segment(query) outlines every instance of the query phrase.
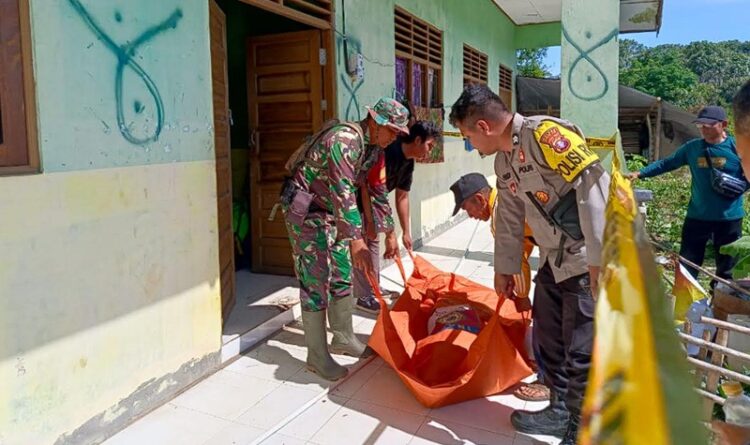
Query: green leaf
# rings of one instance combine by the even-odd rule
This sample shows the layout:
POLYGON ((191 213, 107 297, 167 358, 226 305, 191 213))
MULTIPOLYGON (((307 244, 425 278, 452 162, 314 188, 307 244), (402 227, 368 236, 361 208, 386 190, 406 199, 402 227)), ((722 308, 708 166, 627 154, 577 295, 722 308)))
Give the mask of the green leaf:
POLYGON ((750 256, 750 236, 744 236, 733 242, 723 246, 720 249, 720 253, 728 255, 735 256, 743 257, 750 256))
POLYGON ((720 253, 733 256, 739 258, 733 269, 733 277, 736 279, 746 278, 750 276, 750 236, 744 236, 734 242, 720 247, 720 253))

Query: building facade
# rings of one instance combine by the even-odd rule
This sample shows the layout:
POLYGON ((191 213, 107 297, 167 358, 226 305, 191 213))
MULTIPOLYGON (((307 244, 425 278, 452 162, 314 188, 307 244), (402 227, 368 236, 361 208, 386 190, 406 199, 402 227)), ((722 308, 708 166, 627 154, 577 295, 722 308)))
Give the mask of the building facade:
MULTIPOLYGON (((560 45, 566 16, 577 17, 576 26, 584 24, 581 13, 588 7, 579 0, 553 1, 550 16, 524 21, 528 1, 452 0, 318 0, 296 1, 254 0, 0 0, 0 293, 4 306, 0 320, 0 444, 96 444, 221 366, 222 319, 233 306, 236 249, 243 248, 255 272, 291 273, 289 247, 281 221, 267 218, 276 200, 286 158, 314 128, 329 118, 358 120, 381 95, 406 99, 424 117, 441 122, 466 82, 484 82, 512 103, 516 48, 560 45), (232 232, 232 202, 247 205, 251 235, 243 245, 232 232)), ((445 144, 416 168, 411 201, 413 239, 429 238, 451 224, 452 197, 447 185, 470 170, 492 175, 492 162, 466 151, 463 140, 444 122, 445 144)), ((610 0, 589 11, 609 11, 616 17, 620 3, 610 0)), ((617 59, 605 72, 617 71, 617 59)))

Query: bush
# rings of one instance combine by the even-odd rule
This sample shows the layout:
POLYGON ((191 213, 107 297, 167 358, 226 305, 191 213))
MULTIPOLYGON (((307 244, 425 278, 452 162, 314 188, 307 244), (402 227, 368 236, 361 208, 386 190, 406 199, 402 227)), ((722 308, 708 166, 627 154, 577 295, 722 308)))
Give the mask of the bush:
POLYGON ((628 171, 637 171, 644 167, 648 164, 648 159, 640 155, 633 154, 626 156, 626 164, 628 171))
POLYGON ((666 247, 675 251, 679 251, 682 226, 685 218, 690 195, 690 174, 687 168, 683 168, 657 177, 640 180, 635 183, 635 187, 651 190, 654 196, 654 200, 647 204, 647 210, 646 227, 649 233, 658 241, 666 247))

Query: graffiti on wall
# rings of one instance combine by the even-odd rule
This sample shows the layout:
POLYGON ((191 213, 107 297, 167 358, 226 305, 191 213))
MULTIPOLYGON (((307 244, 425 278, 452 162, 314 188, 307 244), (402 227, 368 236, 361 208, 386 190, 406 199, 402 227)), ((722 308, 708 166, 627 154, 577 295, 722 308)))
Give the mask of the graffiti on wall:
MULTIPOLYGON (((160 92, 152 78, 135 59, 137 49, 164 32, 177 27, 178 23, 183 16, 182 10, 178 8, 161 22, 146 29, 134 39, 123 44, 117 44, 82 4, 79 0, 68 0, 70 4, 91 31, 106 48, 111 51, 117 62, 115 71, 114 88, 117 122, 120 133, 130 144, 141 145, 157 141, 164 125, 164 107, 160 92), (155 125, 153 129, 140 136, 136 135, 131 127, 125 123, 125 113, 126 105, 123 98, 123 82, 126 69, 130 69, 143 84, 151 98, 154 107, 155 125)), ((146 106, 143 101, 135 99, 132 103, 133 112, 137 115, 144 113, 146 106)), ((115 11, 115 20, 120 24, 123 18, 121 11, 115 11)))
POLYGON ((342 83, 348 94, 349 95, 345 112, 345 119, 349 121, 362 119, 360 109, 359 101, 357 95, 357 91, 361 88, 364 83, 364 79, 354 83, 347 75, 342 74, 341 77, 342 83), (356 115, 352 113, 352 109, 356 114, 356 115))
MULTIPOLYGON (((347 104, 344 115, 344 119, 350 121, 362 119, 358 94, 358 90, 364 85, 364 79, 357 79, 352 76, 342 73, 340 77, 343 86, 348 96, 346 99, 347 104)), ((361 42, 351 36, 343 35, 339 34, 336 41, 338 52, 337 60, 342 61, 345 65, 349 63, 350 57, 354 54, 361 53, 361 42)), ((347 66, 346 72, 350 71, 347 66)))
MULTIPOLYGON (((610 89, 609 80, 599 64, 592 58, 591 54, 617 37, 620 30, 616 28, 596 42, 590 45, 586 49, 572 38, 563 25, 562 32, 564 38, 578 53, 578 55, 571 64, 568 70, 567 77, 567 81, 569 89, 576 98, 586 101, 594 101, 600 99, 606 95, 610 89), (574 84, 572 80, 574 74, 578 72, 581 76, 586 65, 590 66, 593 70, 601 79, 599 88, 591 88, 594 90, 585 93, 581 91, 579 86, 574 84)), ((583 85, 593 85, 594 79, 589 70, 586 76, 586 83, 583 85)), ((591 31, 586 31, 585 36, 589 41, 593 37, 591 31)))

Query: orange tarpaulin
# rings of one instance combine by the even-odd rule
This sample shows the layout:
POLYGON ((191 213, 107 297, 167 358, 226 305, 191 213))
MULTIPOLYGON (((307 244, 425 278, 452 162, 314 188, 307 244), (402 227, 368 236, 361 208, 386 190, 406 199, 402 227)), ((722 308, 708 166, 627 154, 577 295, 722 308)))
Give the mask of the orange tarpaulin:
POLYGON ((457 275, 440 271, 423 258, 415 256, 413 273, 406 283, 405 290, 392 309, 388 309, 381 296, 377 295, 381 305, 381 310, 368 344, 392 367, 419 402, 428 407, 438 407, 499 393, 514 385, 532 373, 525 353, 524 340, 530 320, 529 313, 518 313, 513 302, 496 294, 494 290, 457 275), (465 301, 486 316, 487 323, 477 335, 464 330, 446 329, 428 336, 427 327, 431 312, 424 304, 428 298, 449 298, 453 301, 465 301))

